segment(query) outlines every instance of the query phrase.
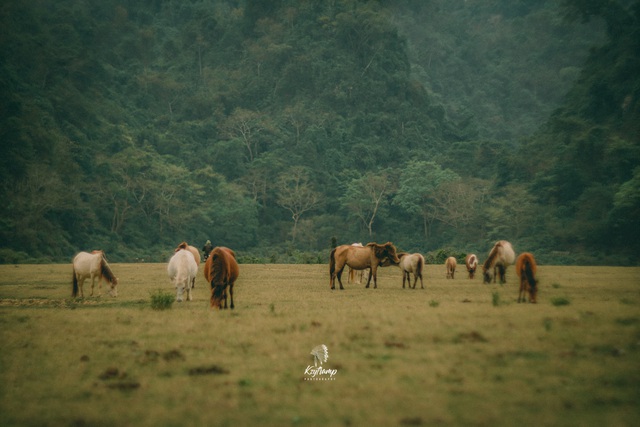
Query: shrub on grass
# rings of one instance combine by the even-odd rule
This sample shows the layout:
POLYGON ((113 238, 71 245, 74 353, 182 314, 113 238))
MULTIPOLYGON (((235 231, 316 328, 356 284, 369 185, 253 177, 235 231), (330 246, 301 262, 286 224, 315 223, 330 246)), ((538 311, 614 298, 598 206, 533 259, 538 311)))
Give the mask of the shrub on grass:
POLYGON ((492 303, 494 307, 500 305, 500 294, 497 292, 493 292, 492 295, 492 303))
POLYGON ((557 306, 562 306, 569 305, 570 303, 569 299, 568 299, 564 297, 558 297, 551 299, 551 301, 552 305, 557 306))
POLYGON ((160 290, 159 290, 151 294, 151 305, 152 309, 157 310, 163 310, 170 309, 175 299, 174 294, 170 293, 160 290))

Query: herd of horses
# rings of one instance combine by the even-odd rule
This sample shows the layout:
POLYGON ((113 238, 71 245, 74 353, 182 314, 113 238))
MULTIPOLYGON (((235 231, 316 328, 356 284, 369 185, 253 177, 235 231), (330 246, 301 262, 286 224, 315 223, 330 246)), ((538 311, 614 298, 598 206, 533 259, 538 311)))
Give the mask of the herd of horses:
MULTIPOLYGON (((369 270, 366 286, 368 289, 373 278, 374 288, 377 288, 377 267, 396 266, 401 269, 403 276, 402 284, 404 289, 406 283, 411 289, 411 273, 414 277, 413 290, 416 286, 418 278, 424 288, 422 273, 425 265, 424 257, 418 253, 398 253, 394 245, 390 242, 383 244, 373 242, 365 245, 359 243, 338 246, 331 251, 330 258, 330 288, 335 290, 335 282, 337 278, 340 289, 344 289, 341 277, 345 268, 350 267, 350 277, 354 277, 354 271, 369 270)), ((519 277, 520 283, 518 302, 525 302, 527 293, 531 303, 536 303, 537 288, 536 271, 537 267, 534 256, 527 252, 523 253, 516 259, 514 250, 508 241, 502 240, 495 243, 482 267, 483 277, 483 283, 495 283, 499 275, 501 284, 506 283, 506 270, 509 265, 516 264, 516 273, 519 277)), ((473 279, 479 262, 477 255, 473 254, 468 254, 465 259, 469 279, 473 279)), ((454 279, 457 266, 457 259, 452 256, 445 260, 446 279, 454 279)))
MULTIPOLYGON (((341 277, 345 268, 349 267, 351 276, 354 272, 368 272, 366 288, 370 287, 371 279, 377 289, 377 267, 396 266, 401 269, 403 276, 402 286, 415 289, 419 279, 424 290, 423 275, 425 260, 422 254, 398 252, 396 248, 390 241, 384 244, 372 242, 365 245, 359 243, 338 246, 330 251, 330 289, 335 289, 336 278, 340 289, 344 289, 341 277), (411 284, 411 275, 413 275, 413 288, 411 284)), ((518 303, 525 302, 528 293, 530 303, 536 303, 537 287, 536 271, 537 267, 534 256, 527 252, 520 254, 516 259, 514 250, 508 241, 500 240, 492 248, 482 266, 483 283, 496 283, 498 275, 501 283, 505 283, 507 266, 515 264, 520 283, 518 303)), ((218 309, 234 309, 233 288, 239 274, 239 268, 234 250, 224 247, 215 247, 204 252, 204 276, 210 286, 210 307, 218 309)), ((103 251, 97 250, 90 253, 82 251, 76 255, 73 262, 72 297, 84 297, 83 286, 85 280, 91 278, 91 296, 93 296, 96 278, 101 292, 103 278, 110 286, 109 292, 112 297, 117 297, 118 280, 111 270, 103 251)), ((167 272, 170 280, 176 290, 176 301, 182 302, 186 291, 186 300, 191 301, 201 257, 197 248, 182 242, 175 250, 168 263, 167 272)), ((468 254, 465 259, 465 263, 469 279, 473 279, 479 262, 478 257, 474 254, 468 254)), ((457 262, 456 257, 448 257, 445 263, 446 275, 447 279, 454 279, 457 262)))

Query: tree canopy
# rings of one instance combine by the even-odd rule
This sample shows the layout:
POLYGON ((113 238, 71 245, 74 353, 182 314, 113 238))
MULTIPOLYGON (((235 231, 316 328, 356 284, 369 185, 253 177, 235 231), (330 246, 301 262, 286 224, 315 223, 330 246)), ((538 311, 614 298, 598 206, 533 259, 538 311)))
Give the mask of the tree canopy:
POLYGON ((147 1, 6 0, 0 7, 0 130, 0 262, 67 261, 79 250, 104 249, 114 261, 147 260, 165 261, 167 249, 184 240, 199 247, 205 240, 235 248, 243 261, 324 261, 332 239, 340 243, 391 240, 404 250, 427 252, 449 247, 450 251, 486 253, 495 239, 509 239, 517 250, 534 251, 543 262, 637 264, 640 179, 639 42, 640 3, 636 0, 492 1, 483 2, 340 0, 147 1))

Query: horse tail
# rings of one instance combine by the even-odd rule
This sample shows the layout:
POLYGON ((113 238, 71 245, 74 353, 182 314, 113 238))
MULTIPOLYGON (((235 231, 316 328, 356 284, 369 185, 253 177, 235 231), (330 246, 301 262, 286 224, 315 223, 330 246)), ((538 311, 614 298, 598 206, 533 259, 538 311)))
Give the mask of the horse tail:
POLYGON ((524 261, 524 265, 523 267, 524 273, 531 288, 535 290, 536 284, 536 280, 534 274, 532 262, 531 258, 527 257, 524 261))
POLYGON ((74 267, 73 270, 72 289, 72 296, 73 298, 77 297, 78 291, 78 282, 76 272, 74 267))
POLYGON ((335 264, 336 264, 335 260, 335 256, 336 248, 333 248, 330 254, 330 277, 332 277, 335 271, 335 264))
POLYGON ((424 258, 420 256, 419 258, 418 256, 418 261, 416 269, 416 274, 419 278, 420 277, 422 276, 422 272, 424 265, 424 258))

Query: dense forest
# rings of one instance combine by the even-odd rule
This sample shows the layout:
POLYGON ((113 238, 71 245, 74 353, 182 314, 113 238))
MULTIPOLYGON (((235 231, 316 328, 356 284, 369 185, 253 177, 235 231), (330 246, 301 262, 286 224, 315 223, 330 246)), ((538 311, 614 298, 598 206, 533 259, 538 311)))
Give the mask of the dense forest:
POLYGON ((331 242, 393 241, 401 250, 422 252, 438 263, 444 255, 477 252, 482 259, 496 239, 509 239, 517 251, 532 251, 545 263, 638 265, 640 243, 640 0, 494 0, 454 2, 443 0, 270 0, 101 0, 5 0, 0 11, 0 262, 68 262, 77 251, 102 248, 112 261, 164 261, 180 240, 201 247, 205 240, 236 249, 242 262, 326 262, 331 242))

